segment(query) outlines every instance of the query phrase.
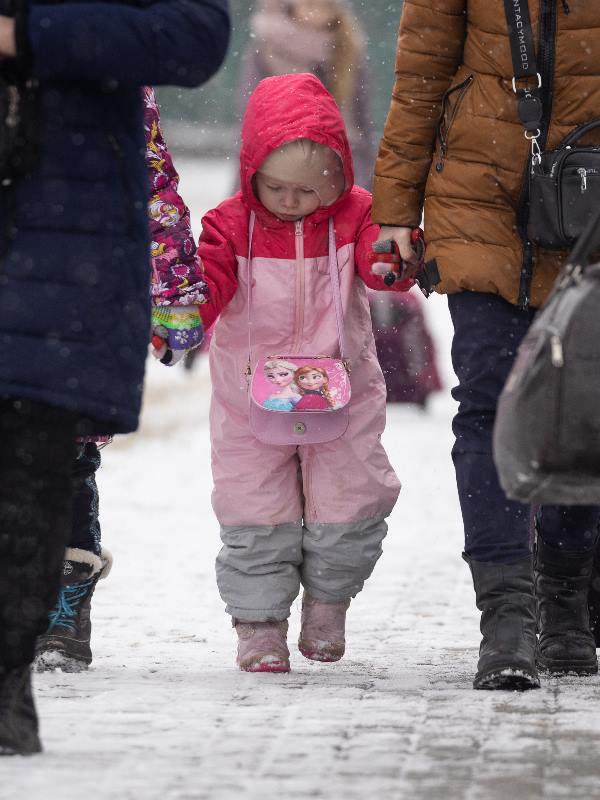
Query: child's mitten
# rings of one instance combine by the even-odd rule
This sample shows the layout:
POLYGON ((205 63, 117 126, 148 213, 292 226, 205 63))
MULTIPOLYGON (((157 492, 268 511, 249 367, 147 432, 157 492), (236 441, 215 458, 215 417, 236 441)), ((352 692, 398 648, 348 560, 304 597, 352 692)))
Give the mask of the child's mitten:
POLYGON ((167 366, 172 366, 182 359, 186 352, 195 348, 201 344, 204 333, 199 308, 196 304, 189 306, 161 306, 152 308, 152 327, 151 331, 152 355, 167 366))

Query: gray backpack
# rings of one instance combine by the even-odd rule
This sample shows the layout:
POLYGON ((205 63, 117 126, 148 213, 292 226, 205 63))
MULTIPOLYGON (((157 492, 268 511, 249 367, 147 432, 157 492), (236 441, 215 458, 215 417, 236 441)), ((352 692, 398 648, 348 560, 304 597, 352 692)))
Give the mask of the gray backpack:
POLYGON ((526 503, 569 505, 600 505, 600 263, 589 265, 590 257, 600 247, 600 212, 587 226, 558 277, 552 293, 536 317, 521 345, 511 372, 499 400, 494 431, 494 457, 502 487, 509 498, 526 503))

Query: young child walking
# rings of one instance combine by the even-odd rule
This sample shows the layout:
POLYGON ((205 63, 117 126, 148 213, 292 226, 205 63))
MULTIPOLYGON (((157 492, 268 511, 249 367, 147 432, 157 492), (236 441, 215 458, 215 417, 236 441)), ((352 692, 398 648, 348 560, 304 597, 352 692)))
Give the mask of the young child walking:
MULTIPOLYGON (((319 661, 337 661, 344 653, 346 611, 377 563, 400 485, 380 441, 385 423, 386 386, 375 353, 366 287, 386 289, 382 276, 372 274, 370 254, 380 228, 370 222, 371 196, 353 184, 352 160, 342 117, 333 98, 312 74, 271 77, 260 82, 249 101, 242 128, 241 191, 204 216, 199 248, 211 301, 201 309, 205 328, 218 318, 209 354, 213 387, 210 421, 214 485, 213 506, 221 528, 223 547, 217 559, 217 584, 238 635, 238 667, 250 672, 287 672, 290 668, 286 636, 291 606, 303 585, 302 620, 299 648, 305 657, 319 661), (291 373, 297 356, 339 355, 338 327, 329 255, 331 229, 334 233, 340 295, 352 394, 347 432, 335 440, 312 445, 268 444, 253 434, 249 421, 249 373, 258 359, 270 359, 268 370, 283 366, 291 373)), ((319 397, 327 397, 321 378, 312 368, 286 394, 299 400, 310 386, 319 397)), ((325 401, 312 410, 331 406, 325 401)), ((399 281, 394 289, 407 288, 399 281)))

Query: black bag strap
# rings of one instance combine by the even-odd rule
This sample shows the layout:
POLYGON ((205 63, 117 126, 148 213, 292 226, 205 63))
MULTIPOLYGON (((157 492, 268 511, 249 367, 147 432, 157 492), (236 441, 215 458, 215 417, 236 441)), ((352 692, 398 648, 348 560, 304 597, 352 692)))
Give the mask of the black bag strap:
POLYGON ((528 0, 504 0, 504 4, 510 44, 513 67, 512 87, 517 97, 518 114, 525 131, 526 138, 532 141, 532 150, 534 157, 539 154, 537 140, 541 132, 541 123, 543 110, 540 90, 542 81, 537 65, 534 40, 530 17, 528 0))
POLYGON ((556 149, 562 149, 573 145, 582 137, 589 132, 599 127, 600 127, 600 119, 596 119, 582 124, 576 128, 561 140, 556 149))

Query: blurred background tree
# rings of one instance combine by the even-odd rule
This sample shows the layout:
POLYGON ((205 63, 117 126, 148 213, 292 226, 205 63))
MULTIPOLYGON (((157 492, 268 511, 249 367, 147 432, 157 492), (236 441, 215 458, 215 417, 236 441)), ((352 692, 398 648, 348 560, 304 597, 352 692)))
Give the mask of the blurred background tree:
MULTIPOLYGON (((233 20, 233 33, 229 54, 223 67, 210 82, 199 90, 162 89, 157 92, 163 120, 170 146, 175 150, 185 151, 188 155, 229 154, 235 146, 240 123, 235 114, 235 101, 241 57, 249 41, 248 20, 256 5, 243 0, 230 0, 233 20)), ((349 0, 367 36, 367 56, 373 94, 371 99, 375 129, 381 132, 387 111, 394 74, 394 57, 402 0, 349 0)))

